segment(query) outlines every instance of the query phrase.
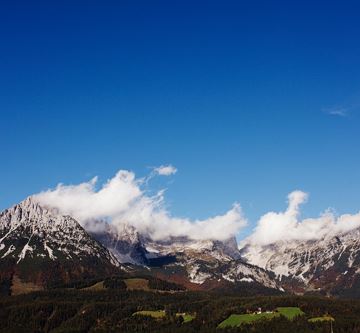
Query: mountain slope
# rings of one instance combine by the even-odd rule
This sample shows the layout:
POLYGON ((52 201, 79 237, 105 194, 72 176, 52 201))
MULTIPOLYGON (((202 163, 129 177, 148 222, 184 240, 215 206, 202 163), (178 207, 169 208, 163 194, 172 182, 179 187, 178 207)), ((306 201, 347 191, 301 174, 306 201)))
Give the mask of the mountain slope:
POLYGON ((118 263, 108 250, 89 235, 76 220, 69 216, 60 215, 56 211, 42 207, 30 197, 19 204, 0 213, 0 260, 1 270, 0 277, 2 281, 12 279, 14 275, 24 281, 32 282, 45 287, 68 281, 77 278, 84 278, 92 276, 98 276, 114 272, 118 263))
POLYGON ((249 244, 245 245, 241 250, 242 255, 252 264, 274 272, 282 282, 284 288, 293 291, 301 292, 310 291, 321 291, 327 294, 335 294, 337 295, 358 293, 360 297, 360 230, 358 229, 335 237, 327 237, 321 240, 316 240, 303 242, 299 241, 294 241, 288 242, 284 241, 265 246, 257 246, 249 244))
POLYGON ((235 238, 232 238, 226 241, 202 240, 192 240, 185 237, 171 239, 166 241, 154 241, 147 239, 144 240, 144 245, 148 252, 147 256, 152 264, 152 270, 157 273, 159 277, 168 279, 174 282, 183 284, 192 289, 200 289, 204 290, 222 288, 225 286, 229 288, 234 287, 235 284, 257 284, 269 288, 278 288, 274 275, 270 274, 262 269, 246 263, 241 259, 235 238))
POLYGON ((262 269, 248 264, 241 260, 235 237, 225 241, 207 240, 194 240, 187 237, 173 237, 166 240, 154 240, 146 236, 142 235, 131 226, 126 224, 115 227, 102 221, 92 222, 91 227, 98 231, 90 234, 109 249, 120 262, 135 264, 141 272, 145 266, 145 271, 160 278, 184 285, 190 289, 203 290, 221 288, 225 286, 230 288, 237 284, 256 284, 270 288, 279 288, 273 275, 262 269))
POLYGON ((143 265, 149 263, 146 256, 147 252, 142 243, 140 234, 132 226, 125 224, 122 226, 120 230, 114 226, 103 221, 97 221, 97 231, 89 232, 91 236, 106 247, 116 258, 119 262, 139 265, 143 265))

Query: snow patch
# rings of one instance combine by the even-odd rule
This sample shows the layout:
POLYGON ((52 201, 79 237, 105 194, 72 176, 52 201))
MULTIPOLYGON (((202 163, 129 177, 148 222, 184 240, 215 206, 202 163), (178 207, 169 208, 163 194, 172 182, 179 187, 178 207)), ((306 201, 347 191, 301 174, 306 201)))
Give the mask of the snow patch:
POLYGON ((33 248, 32 247, 27 244, 29 243, 27 243, 22 250, 18 258, 19 258, 17 262, 17 264, 23 259, 25 258, 27 252, 33 253, 31 252, 33 252, 33 248))
POLYGON ((205 282, 211 275, 203 272, 200 272, 199 269, 200 267, 197 265, 193 265, 188 272, 190 282, 197 284, 201 284, 205 282))
POLYGON ((244 277, 239 280, 241 282, 254 282, 254 280, 252 278, 248 277, 244 277))
POLYGON ((15 251, 15 249, 16 249, 14 245, 10 245, 9 249, 6 251, 6 253, 0 258, 4 258, 8 255, 15 251))
POLYGON ((235 281, 236 280, 228 275, 222 275, 223 279, 224 279, 230 282, 234 283, 235 281))
POLYGON ((56 258, 53 254, 53 250, 48 246, 46 242, 44 242, 44 248, 48 253, 49 256, 51 260, 55 260, 56 258))

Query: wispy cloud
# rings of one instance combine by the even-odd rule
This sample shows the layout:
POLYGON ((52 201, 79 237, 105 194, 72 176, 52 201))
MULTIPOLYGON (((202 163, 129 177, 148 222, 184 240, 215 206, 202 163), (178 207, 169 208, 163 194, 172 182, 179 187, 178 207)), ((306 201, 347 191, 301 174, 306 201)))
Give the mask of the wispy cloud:
POLYGON ((158 175, 165 176, 169 176, 175 174, 177 172, 177 168, 171 165, 162 165, 162 166, 155 168, 154 167, 154 172, 158 175))
POLYGON ((333 116, 346 117, 349 115, 350 109, 351 108, 348 108, 340 106, 341 107, 338 107, 324 108, 323 111, 324 112, 329 115, 333 116))

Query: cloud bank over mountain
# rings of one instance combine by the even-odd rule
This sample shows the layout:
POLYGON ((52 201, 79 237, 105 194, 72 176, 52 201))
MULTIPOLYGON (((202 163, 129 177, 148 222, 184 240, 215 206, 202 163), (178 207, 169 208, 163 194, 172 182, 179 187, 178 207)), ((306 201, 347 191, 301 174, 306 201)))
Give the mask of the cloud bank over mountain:
MULTIPOLYGON (((43 205, 55 208, 64 214, 72 215, 85 227, 92 232, 103 226, 95 220, 105 220, 120 228, 125 224, 130 224, 143 234, 150 236, 154 240, 166 239, 185 236, 195 240, 211 239, 216 240, 225 240, 238 234, 247 223, 239 204, 235 203, 230 210, 224 214, 202 220, 193 220, 186 218, 173 216, 166 207, 165 202, 164 191, 162 190, 151 196, 145 189, 148 179, 136 178, 134 173, 126 170, 119 170, 116 175, 98 188, 97 186, 98 181, 97 176, 88 182, 75 185, 66 185, 60 184, 55 188, 34 195, 34 199, 39 201, 43 205)), ((242 242, 261 246, 283 241, 302 241, 322 239, 328 236, 332 237, 360 227, 360 213, 352 215, 348 214, 337 216, 332 210, 328 209, 317 218, 300 219, 300 208, 308 199, 308 194, 301 191, 294 191, 288 195, 288 208, 282 212, 268 212, 259 219, 251 235, 242 242)), ((175 174, 177 170, 174 166, 169 165, 154 168, 151 177, 160 176, 169 176, 175 174)))
POLYGON ((243 242, 258 245, 266 245, 281 241, 292 241, 297 240, 302 241, 323 239, 325 237, 332 237, 349 231, 356 228, 360 227, 360 212, 354 215, 346 214, 337 217, 334 212, 329 209, 316 218, 300 219, 300 206, 306 202, 308 198, 308 194, 301 191, 294 191, 288 195, 288 208, 283 212, 269 212, 262 216, 258 222, 253 233, 243 242))
MULTIPOLYGON (((153 196, 148 195, 144 188, 145 180, 136 178, 134 173, 126 170, 121 170, 97 190, 96 185, 98 181, 97 176, 88 182, 75 185, 66 185, 60 184, 54 189, 50 189, 33 196, 35 200, 46 206, 58 209, 61 213, 70 215, 77 219, 81 224, 91 231, 95 231, 99 226, 96 220, 103 219, 119 227, 126 223, 133 226, 142 233, 149 236, 155 240, 184 236, 197 240, 207 239, 224 240, 234 236, 246 225, 246 221, 242 214, 241 207, 235 203, 232 208, 224 214, 202 220, 192 220, 187 218, 175 217, 165 208, 164 191, 160 191, 153 196)), ((158 175, 170 176, 176 172, 176 168, 170 165, 154 169, 158 175)))

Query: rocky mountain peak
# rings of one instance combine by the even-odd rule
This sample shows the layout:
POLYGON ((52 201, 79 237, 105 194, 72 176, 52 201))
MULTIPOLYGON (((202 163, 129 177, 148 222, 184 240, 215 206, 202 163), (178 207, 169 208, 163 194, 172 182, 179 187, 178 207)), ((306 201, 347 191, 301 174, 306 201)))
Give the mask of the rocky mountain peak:
POLYGON ((22 277, 29 279, 40 279, 42 284, 50 284, 54 282, 49 280, 44 281, 44 276, 53 274, 51 270, 58 271, 59 275, 53 278, 61 281, 66 280, 73 276, 80 276, 84 274, 96 275, 97 273, 111 272, 119 263, 105 247, 92 238, 76 220, 69 216, 62 215, 51 209, 42 206, 31 197, 29 197, 20 203, 0 213, 0 262, 8 267, 6 274, 10 275, 17 274, 26 274, 22 277), (27 270, 32 267, 31 271, 27 270))

